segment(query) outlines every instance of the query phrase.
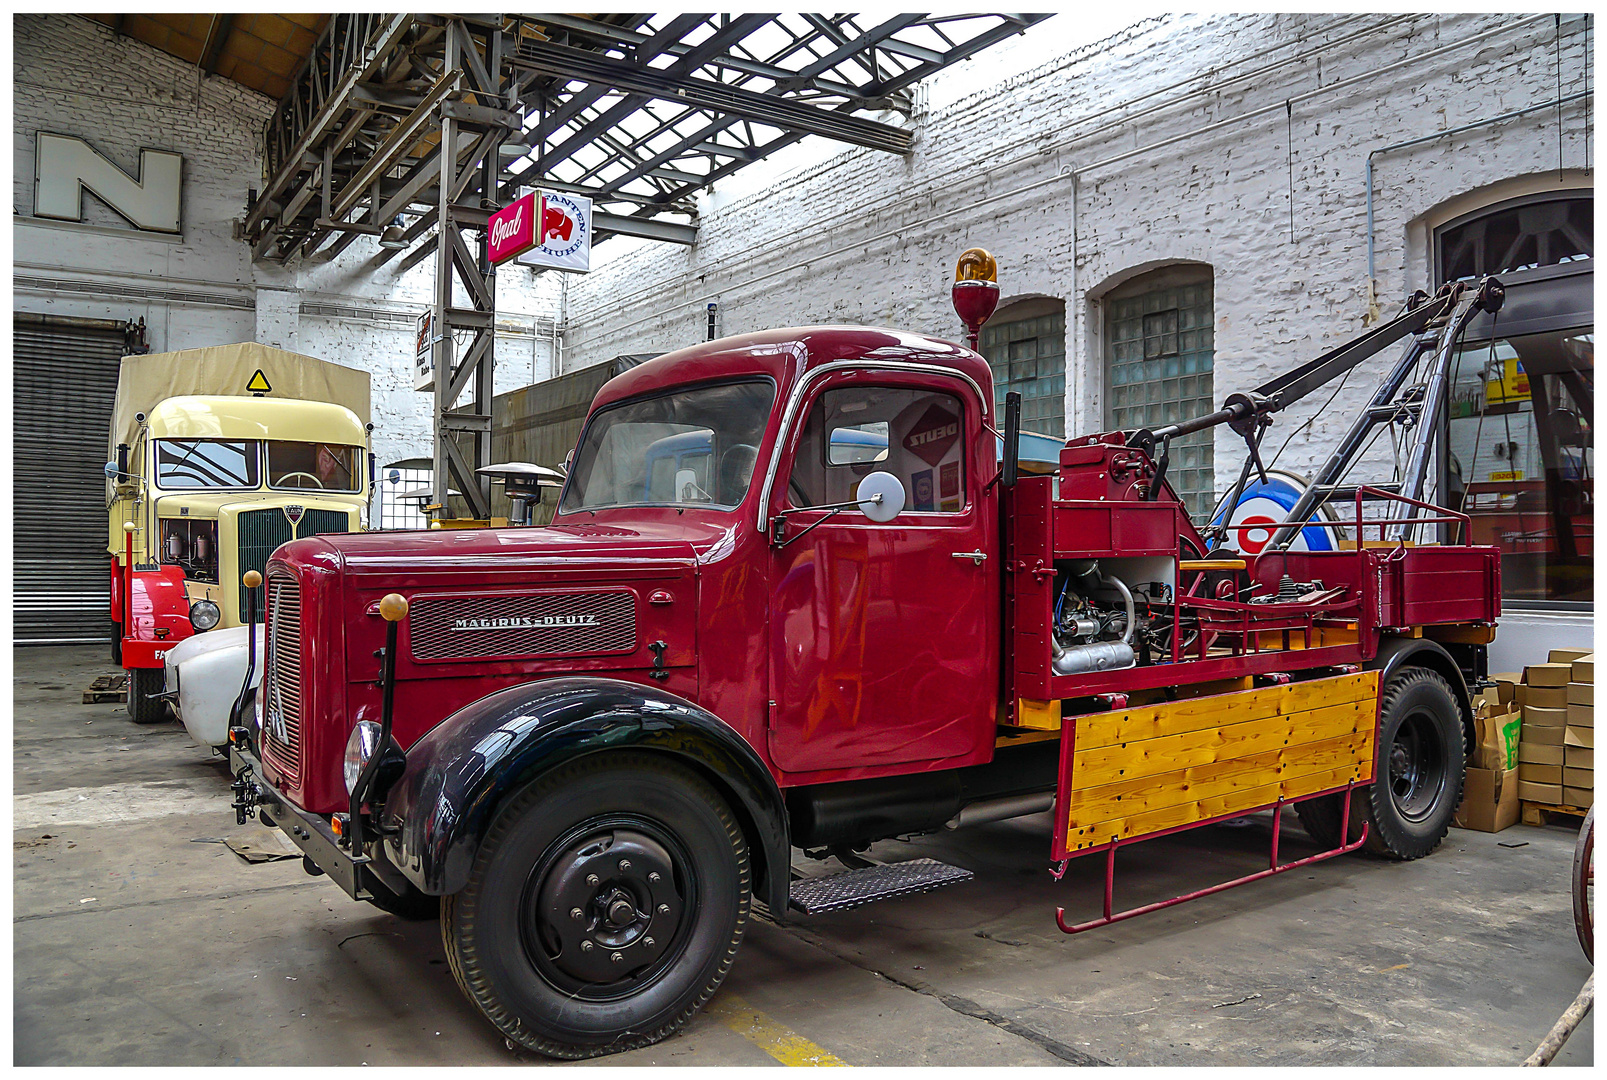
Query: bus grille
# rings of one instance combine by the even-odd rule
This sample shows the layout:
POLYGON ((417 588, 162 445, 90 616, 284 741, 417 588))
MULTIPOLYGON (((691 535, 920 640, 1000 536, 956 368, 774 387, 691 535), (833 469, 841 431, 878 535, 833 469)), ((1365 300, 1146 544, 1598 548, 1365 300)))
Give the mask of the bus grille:
MULTIPOLYGON (((279 546, 294 538, 350 531, 349 512, 323 509, 306 509, 298 527, 294 528, 280 507, 242 511, 238 516, 238 558, 240 575, 252 569, 264 574, 268 559, 279 546)), ((240 610, 243 618, 247 608, 245 587, 241 585, 240 610)), ((263 616, 259 610, 257 620, 263 616)))
POLYGON ((266 756, 294 783, 300 776, 300 730, 303 712, 301 664, 301 601, 298 581, 291 577, 276 575, 269 579, 267 589, 269 617, 265 674, 262 684, 265 695, 263 745, 266 756))

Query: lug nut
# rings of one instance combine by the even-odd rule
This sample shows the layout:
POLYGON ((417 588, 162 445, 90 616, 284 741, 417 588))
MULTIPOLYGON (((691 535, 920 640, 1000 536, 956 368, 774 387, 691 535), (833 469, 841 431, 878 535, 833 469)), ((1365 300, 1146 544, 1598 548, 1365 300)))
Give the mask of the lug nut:
POLYGON ((618 863, 618 867, 621 872, 628 871, 632 865, 628 859, 621 859, 618 863))
POLYGON ((657 910, 659 914, 668 914, 670 910, 668 904, 658 904, 657 910))
POLYGON ((643 937, 643 944, 648 947, 654 946, 655 942, 654 938, 650 936, 643 937))
POLYGON ((622 952, 614 952, 610 958, 612 962, 617 963, 622 962, 624 958, 622 952))
POLYGON ((660 879, 660 875, 656 872, 650 872, 647 878, 650 883, 657 883, 660 879))
POLYGON ((583 941, 580 947, 582 952, 589 952, 593 950, 595 945, 590 941, 583 941))
POLYGON ((584 914, 583 910, 579 907, 575 907, 571 909, 570 916, 574 919, 578 920, 583 918, 584 914))
POLYGON ((598 875, 594 874, 589 874, 586 878, 587 885, 595 887, 600 883, 600 879, 598 875))

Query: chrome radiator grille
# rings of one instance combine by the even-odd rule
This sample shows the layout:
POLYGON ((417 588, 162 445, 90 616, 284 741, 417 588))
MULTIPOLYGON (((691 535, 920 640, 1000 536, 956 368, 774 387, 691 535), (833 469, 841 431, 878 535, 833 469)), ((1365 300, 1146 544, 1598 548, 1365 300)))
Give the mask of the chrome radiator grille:
POLYGON ((301 600, 298 581, 291 577, 275 575, 267 582, 268 634, 265 672, 264 749, 278 767, 292 780, 300 778, 300 731, 303 709, 301 659, 301 600))
POLYGON ((412 603, 408 622, 412 657, 420 661, 620 652, 632 651, 636 644, 635 594, 620 591, 534 595, 459 597, 420 597, 412 603))

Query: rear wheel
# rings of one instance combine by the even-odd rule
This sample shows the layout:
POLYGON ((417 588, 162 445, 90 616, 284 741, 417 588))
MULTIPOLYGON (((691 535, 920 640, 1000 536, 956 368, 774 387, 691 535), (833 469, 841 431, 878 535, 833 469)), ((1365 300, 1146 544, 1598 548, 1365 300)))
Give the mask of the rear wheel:
POLYGON ((150 724, 163 721, 167 716, 166 702, 158 696, 164 691, 164 670, 160 668, 137 668, 128 670, 127 689, 127 711, 131 720, 138 724, 150 724))
POLYGON ((584 757, 537 779, 499 814, 476 855, 468 886, 442 902, 441 921, 446 952, 459 985, 503 1035, 523 1047, 553 1057, 584 1058, 650 1045, 677 1031, 712 996, 729 969, 745 929, 752 895, 746 840, 726 804, 706 782, 680 765, 647 754, 622 753, 584 757))
MULTIPOLYGON (((1446 835, 1463 790, 1465 754, 1460 712, 1453 689, 1443 677, 1429 669, 1410 667, 1392 677, 1381 697, 1374 784, 1352 793, 1348 842, 1359 838, 1365 823, 1368 839, 1363 849, 1373 855, 1402 860, 1417 859, 1432 852, 1446 835)), ((1304 829, 1325 848, 1339 847, 1343 794, 1300 802, 1295 809, 1304 829)))

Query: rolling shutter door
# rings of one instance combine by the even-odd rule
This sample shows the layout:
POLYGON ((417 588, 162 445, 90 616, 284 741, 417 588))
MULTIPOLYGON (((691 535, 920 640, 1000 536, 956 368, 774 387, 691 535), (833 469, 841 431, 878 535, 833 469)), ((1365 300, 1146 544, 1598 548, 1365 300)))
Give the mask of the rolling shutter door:
POLYGON ((125 339, 123 324, 104 320, 77 320, 15 312, 14 317, 14 641, 18 644, 101 642, 110 638, 107 526, 104 468, 109 428, 125 339))

